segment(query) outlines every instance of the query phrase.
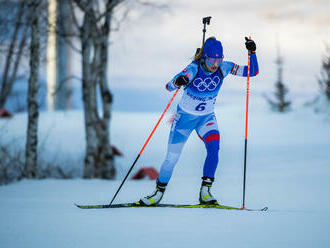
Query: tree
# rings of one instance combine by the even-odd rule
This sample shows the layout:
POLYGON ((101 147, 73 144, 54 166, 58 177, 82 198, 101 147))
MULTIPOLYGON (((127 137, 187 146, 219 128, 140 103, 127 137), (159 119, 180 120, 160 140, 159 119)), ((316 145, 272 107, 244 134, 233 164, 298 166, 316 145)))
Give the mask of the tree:
POLYGON ((25 176, 28 178, 37 178, 37 162, 38 154, 37 150, 38 140, 38 118, 39 114, 38 103, 38 84, 39 76, 40 54, 40 38, 39 9, 41 4, 41 0, 30 0, 27 2, 29 13, 29 22, 31 27, 30 56, 30 71, 28 91, 28 126, 27 131, 26 152, 25 176))
POLYGON ((277 64, 278 68, 278 78, 276 83, 275 84, 275 91, 273 99, 266 97, 267 100, 271 106, 271 108, 275 111, 282 113, 288 111, 290 107, 291 103, 288 99, 287 101, 288 88, 284 85, 283 80, 283 59, 280 54, 278 48, 277 58, 275 62, 277 64))
POLYGON ((318 79, 319 85, 322 93, 322 95, 323 93, 330 104, 330 45, 328 45, 326 51, 326 53, 323 59, 322 63, 321 74, 319 78, 318 79))
POLYGON ((10 94, 17 76, 17 72, 21 61, 24 49, 26 44, 28 33, 28 27, 24 21, 26 17, 26 1, 20 1, 18 4, 14 3, 3 3, 11 6, 12 7, 18 7, 17 14, 12 24, 8 21, 4 24, 10 27, 14 26, 14 30, 13 35, 8 46, 6 58, 1 82, 0 101, 0 108, 3 108, 10 94))
MULTIPOLYGON (((113 153, 110 147, 109 126, 111 115, 111 108, 113 97, 108 85, 106 73, 108 62, 108 50, 111 31, 118 29, 118 27, 114 27, 116 19, 114 18, 117 7, 129 0, 100 0, 96 1, 78 0, 67 0, 70 5, 71 16, 74 27, 71 33, 67 33, 62 29, 61 37, 66 37, 67 41, 74 47, 74 43, 71 38, 78 37, 80 45, 79 49, 74 49, 80 52, 82 60, 82 84, 84 115, 85 119, 86 149, 84 171, 84 178, 105 178, 110 179, 114 178, 116 173, 113 153), (98 105, 98 96, 101 100, 101 109, 98 105)), ((156 5, 146 1, 144 2, 137 0, 133 4, 138 4, 146 6, 161 8, 167 7, 164 5, 156 5)), ((122 15, 123 19, 127 16, 129 7, 122 15)))
POLYGON ((86 1, 80 0, 73 0, 74 4, 78 7, 82 15, 82 25, 78 24, 77 12, 74 16, 74 19, 79 31, 79 37, 81 44, 82 66, 82 86, 85 121, 86 143, 86 149, 84 173, 84 178, 90 178, 95 177, 112 179, 115 175, 115 170, 113 153, 110 148, 109 125, 111 114, 112 95, 107 83, 106 72, 108 61, 108 46, 111 27, 111 20, 115 7, 119 5, 123 0, 86 1), (102 115, 98 111, 97 101, 98 92, 99 90, 102 102, 102 115))

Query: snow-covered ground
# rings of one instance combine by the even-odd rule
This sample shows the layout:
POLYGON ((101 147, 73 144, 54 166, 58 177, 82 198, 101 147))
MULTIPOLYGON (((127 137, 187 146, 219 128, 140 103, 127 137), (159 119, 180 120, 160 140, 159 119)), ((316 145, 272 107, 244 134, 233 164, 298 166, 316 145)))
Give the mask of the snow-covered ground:
MULTIPOLYGON (((250 212, 207 209, 112 209, 84 210, 76 208, 72 203, 91 204, 108 204, 121 181, 159 117, 159 113, 114 112, 111 125, 111 141, 124 153, 124 157, 117 158, 118 172, 117 179, 112 181, 75 179, 69 180, 24 180, 0 188, 0 247, 41 247, 54 248, 75 247, 79 248, 104 247, 258 247, 264 248, 293 247, 330 247, 330 153, 330 120, 326 115, 316 114, 309 108, 300 107, 284 115, 270 112, 263 102, 251 97, 248 148, 246 205, 250 208, 269 207, 269 212, 250 212)), ((245 100, 242 96, 241 104, 220 104, 216 111, 221 133, 220 163, 216 175, 214 194, 223 204, 241 207, 243 173, 245 100)), ((79 112, 66 112, 64 113, 42 113, 40 117, 40 139, 42 152, 40 156, 42 160, 52 161, 67 170, 75 169, 78 176, 82 169, 84 142, 83 115, 79 112)), ((200 180, 205 151, 202 142, 193 134, 186 145, 163 200, 164 203, 197 203, 200 180)), ((170 117, 168 113, 138 162, 133 173, 142 167, 152 166, 158 169, 165 155, 169 126, 166 120, 170 117)), ((14 145, 17 149, 25 145, 26 114, 16 115, 12 120, 0 120, 1 142, 14 145)), ((116 202, 131 202, 152 191, 154 187, 154 180, 128 180, 117 197, 116 202)))

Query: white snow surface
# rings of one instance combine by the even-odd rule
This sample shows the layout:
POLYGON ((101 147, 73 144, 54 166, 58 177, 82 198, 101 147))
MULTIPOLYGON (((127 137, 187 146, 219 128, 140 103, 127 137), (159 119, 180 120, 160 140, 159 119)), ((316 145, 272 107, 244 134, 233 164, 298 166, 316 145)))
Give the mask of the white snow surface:
MULTIPOLYGON (((76 208, 73 203, 86 204, 108 204, 158 119, 161 113, 113 112, 111 124, 111 140, 125 155, 117 159, 118 173, 116 180, 85 180, 81 179, 63 180, 50 179, 42 180, 25 180, 0 187, 0 248, 41 247, 53 248, 138 247, 234 247, 291 248, 330 247, 330 120, 326 115, 316 114, 309 108, 298 108, 286 114, 271 113, 266 106, 260 102, 252 100, 250 105, 248 143, 246 202, 248 208, 270 207, 267 212, 254 212, 212 209, 181 209, 159 208, 106 209, 84 210, 76 208)), ((222 204, 239 207, 242 203, 242 185, 243 171, 245 108, 243 98, 241 105, 219 105, 216 110, 221 134, 220 160, 213 189, 214 194, 222 204)), ((82 112, 40 113, 40 160, 62 165, 64 169, 77 171, 81 176, 83 156, 85 147, 84 139, 83 116, 82 112)), ((163 199, 163 203, 197 203, 205 152, 203 144, 193 133, 185 147, 163 199)), ((167 122, 170 112, 160 125, 137 164, 132 175, 140 168, 152 166, 158 170, 165 155, 169 126, 167 122)), ((24 148, 27 117, 25 113, 8 120, 0 120, 1 142, 15 147, 15 149, 24 148)), ((146 180, 128 180, 117 197, 115 203, 132 202, 153 191, 155 181, 146 180)))

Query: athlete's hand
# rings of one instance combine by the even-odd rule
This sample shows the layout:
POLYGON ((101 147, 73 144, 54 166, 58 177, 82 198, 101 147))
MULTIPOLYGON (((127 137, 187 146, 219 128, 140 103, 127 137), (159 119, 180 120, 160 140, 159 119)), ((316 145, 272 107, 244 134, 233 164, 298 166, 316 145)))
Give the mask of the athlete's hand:
POLYGON ((248 51, 251 53, 255 52, 256 48, 256 45, 254 41, 246 37, 245 36, 246 43, 245 41, 245 45, 248 51))
POLYGON ((186 76, 180 75, 182 76, 180 76, 176 79, 174 83, 176 87, 177 86, 179 88, 182 86, 187 84, 188 82, 189 84, 189 78, 186 76))

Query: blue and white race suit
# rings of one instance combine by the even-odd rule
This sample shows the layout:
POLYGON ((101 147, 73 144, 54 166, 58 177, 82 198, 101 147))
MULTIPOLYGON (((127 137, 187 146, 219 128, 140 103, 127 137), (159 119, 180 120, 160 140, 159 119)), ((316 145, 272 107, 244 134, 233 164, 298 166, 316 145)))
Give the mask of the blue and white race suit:
MULTIPOLYGON (((223 83, 224 78, 229 74, 246 77, 248 66, 241 66, 229 61, 223 61, 216 72, 212 73, 205 71, 198 61, 193 61, 182 71, 174 77, 171 81, 167 83, 166 87, 170 92, 177 89, 174 83, 177 77, 183 75, 189 78, 189 82, 177 107, 177 111, 170 131, 167 154, 165 159, 161 167, 158 181, 162 183, 167 184, 172 176, 173 170, 181 154, 183 147, 192 131, 195 130, 206 146, 207 154, 203 169, 203 177, 215 178, 214 177, 218 162, 218 155, 220 144, 220 134, 216 118, 214 112, 214 107, 218 93, 223 83)), ((251 53, 250 76, 252 77, 258 74, 258 64, 256 54, 251 53)))

